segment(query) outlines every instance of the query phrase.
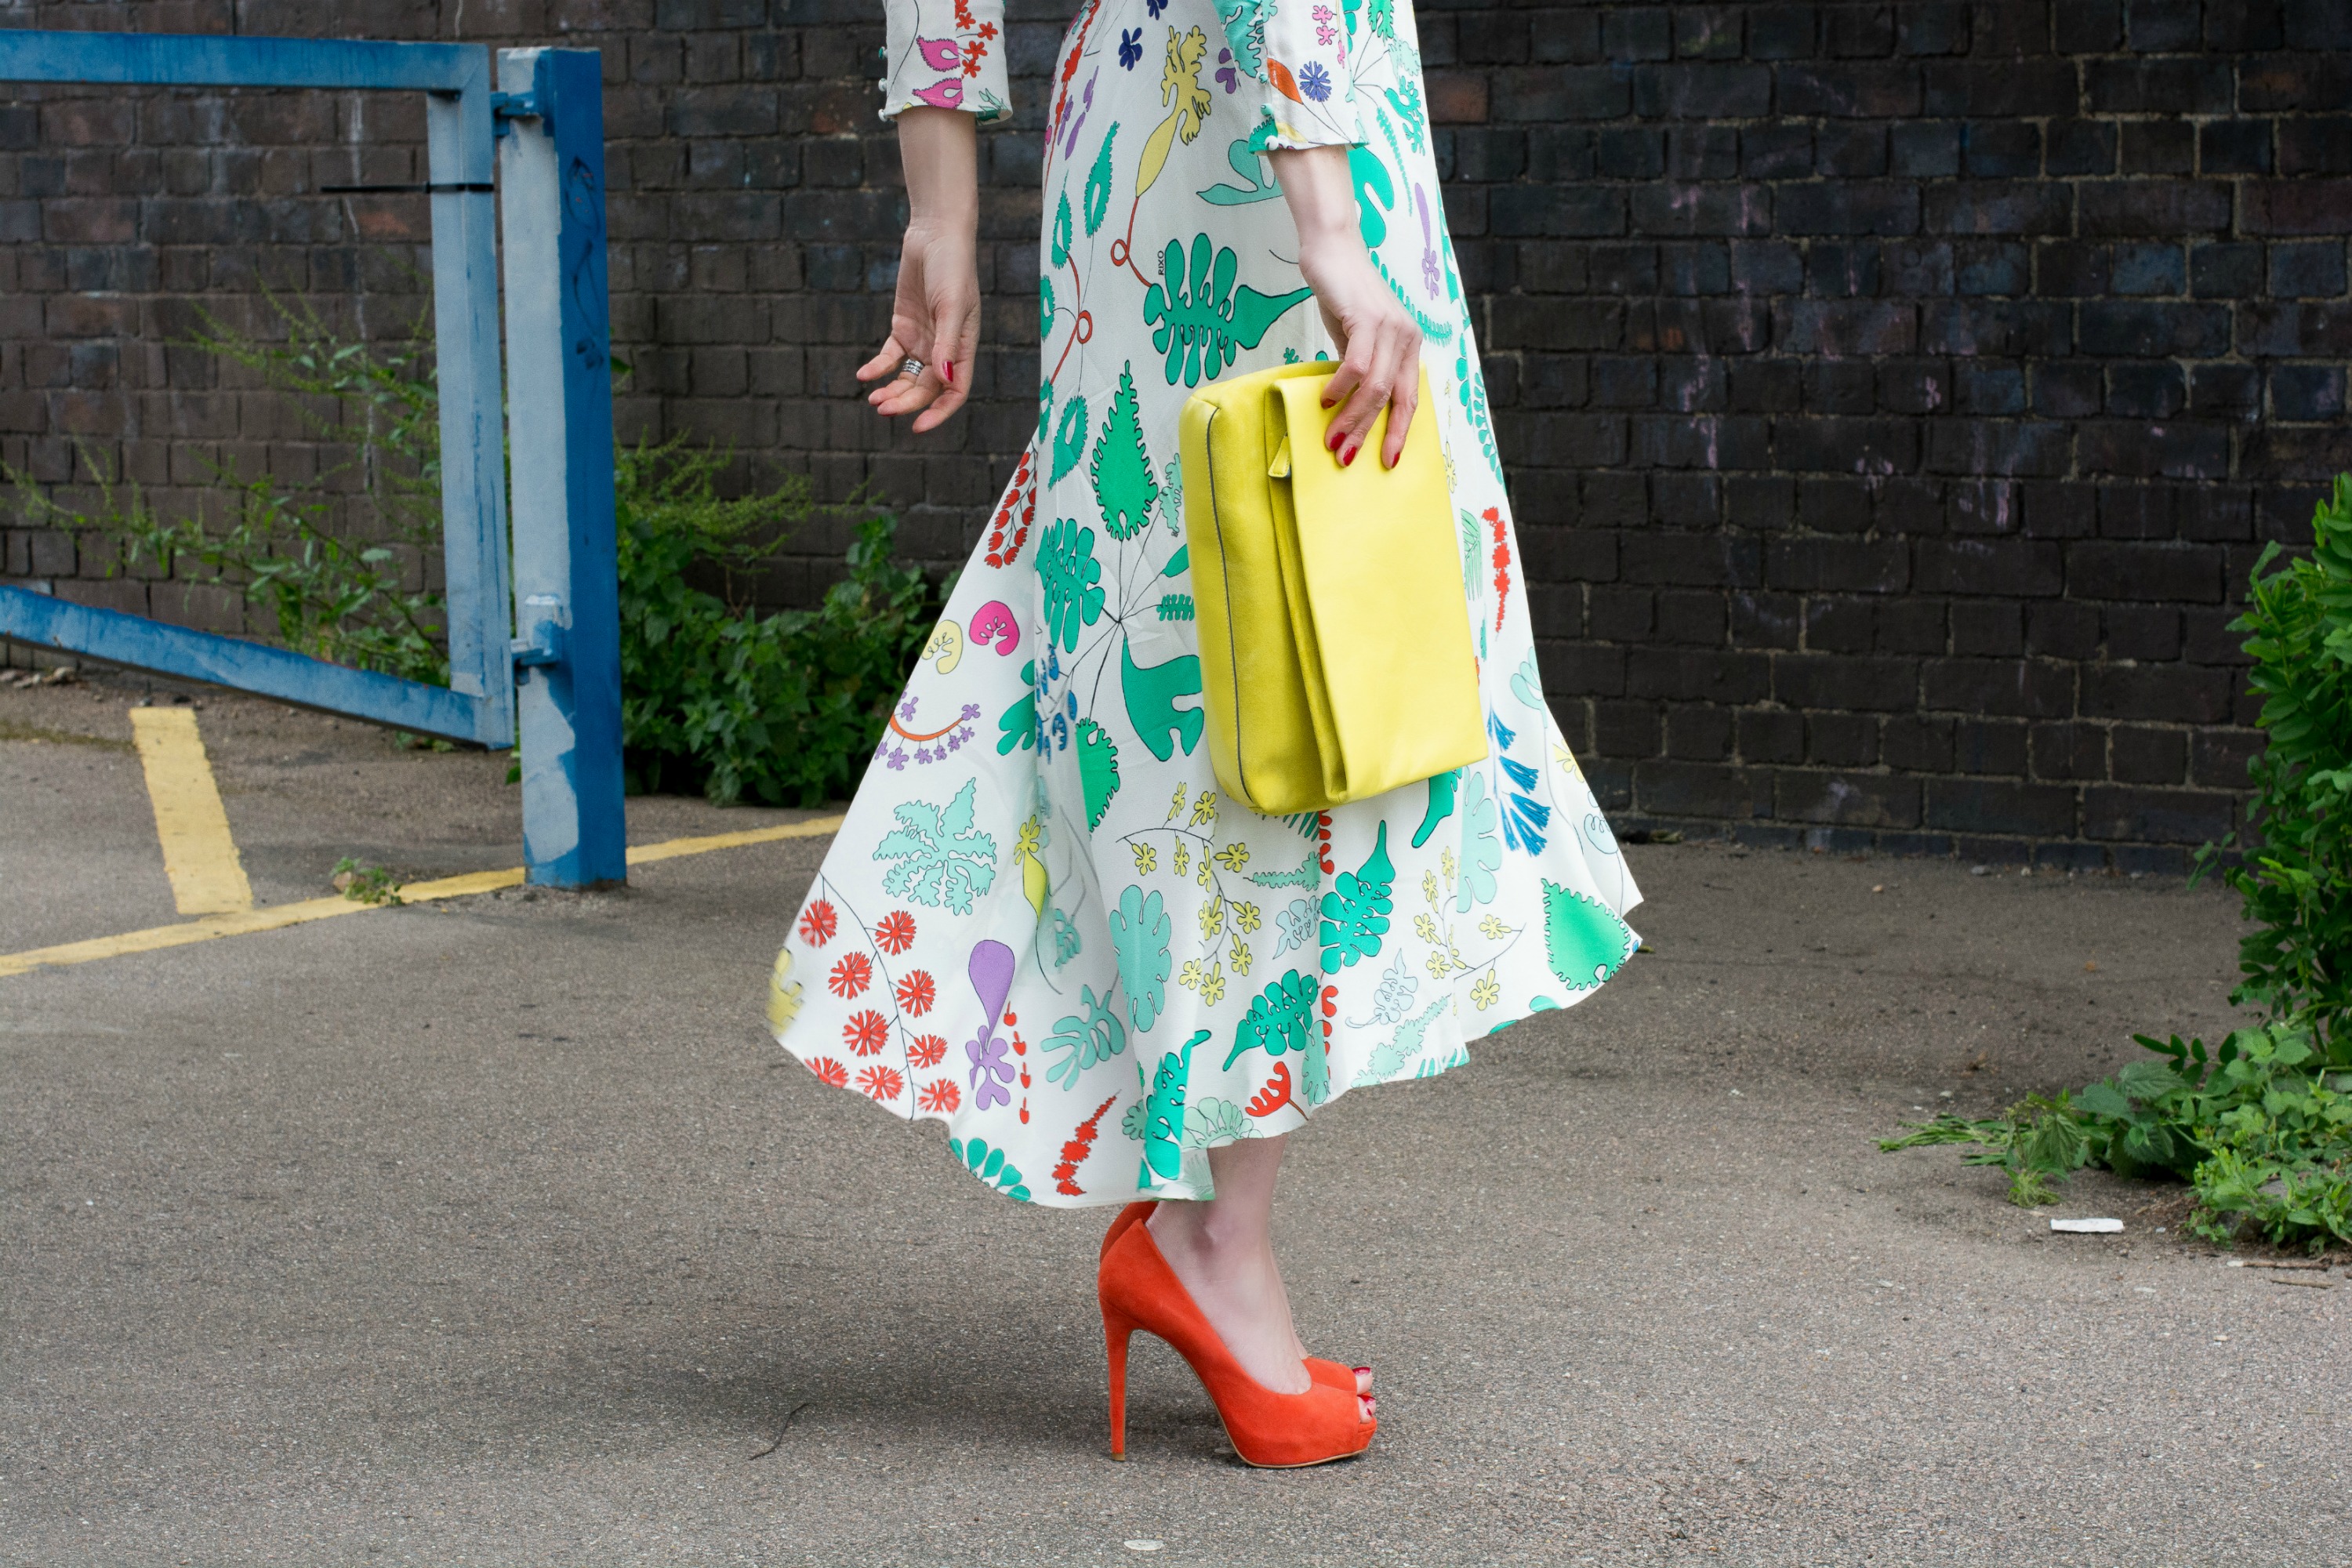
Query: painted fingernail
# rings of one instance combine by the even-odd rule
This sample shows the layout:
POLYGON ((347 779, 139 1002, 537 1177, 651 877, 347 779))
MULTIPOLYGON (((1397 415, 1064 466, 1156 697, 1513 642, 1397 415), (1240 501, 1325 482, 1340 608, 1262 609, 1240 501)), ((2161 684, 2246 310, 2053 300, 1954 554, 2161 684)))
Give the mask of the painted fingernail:
POLYGON ((1358 445, 1350 445, 1340 456, 1340 462, 1343 467, 1351 466, 1360 448, 1358 445))
POLYGON ((1342 429, 1335 427, 1327 432, 1327 449, 1338 451, 1346 437, 1346 432, 1342 429))
POLYGON ((943 374, 945 381, 950 385, 954 383, 954 366, 952 361, 943 362, 943 374))

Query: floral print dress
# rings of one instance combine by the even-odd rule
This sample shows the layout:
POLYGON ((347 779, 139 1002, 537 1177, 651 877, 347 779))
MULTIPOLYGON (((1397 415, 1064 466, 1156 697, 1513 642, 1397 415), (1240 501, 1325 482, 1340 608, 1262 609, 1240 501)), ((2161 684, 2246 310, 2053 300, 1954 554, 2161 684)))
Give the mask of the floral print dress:
MULTIPOLYGON (((1589 997, 1638 947, 1622 917, 1640 896, 1542 694, 1519 556, 1459 274, 1444 222, 1410 0, 1088 0, 1067 28, 1050 82, 1039 303, 1043 349, 1036 429, 895 712, 861 789, 774 965, 769 1018, 784 1047, 820 1077, 903 1117, 944 1121, 956 1161, 1013 1198, 1062 1207, 1211 1195, 1207 1148, 1295 1130, 1350 1089, 1435 1074, 1466 1062, 1469 1043, 1522 1016, 1589 997), (1481 763, 1326 813, 1269 819, 1221 797, 1208 759, 1177 456, 1180 407, 1208 382, 1333 352, 1297 263, 1297 237, 1265 152, 1348 146, 1364 240, 1397 298, 1417 317, 1458 532, 1490 747, 1481 763)), ((889 0, 885 116, 919 103, 1007 117, 1001 0, 889 0)))

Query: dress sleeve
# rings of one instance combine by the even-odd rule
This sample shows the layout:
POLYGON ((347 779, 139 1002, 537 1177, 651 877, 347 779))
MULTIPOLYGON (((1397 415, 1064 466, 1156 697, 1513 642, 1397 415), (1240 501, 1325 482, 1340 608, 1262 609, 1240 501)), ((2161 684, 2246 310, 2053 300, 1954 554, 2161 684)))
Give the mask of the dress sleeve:
POLYGON ((1259 97, 1260 132, 1252 142, 1259 149, 1361 144, 1369 139, 1353 85, 1349 27, 1354 12, 1340 0, 1216 0, 1231 58, 1219 61, 1220 68, 1236 68, 1255 84, 1259 97))
POLYGON ((891 121, 908 108, 919 105, 972 112, 982 124, 1009 120, 1013 114, 1004 60, 1003 0, 885 0, 887 26, 881 117, 891 121))

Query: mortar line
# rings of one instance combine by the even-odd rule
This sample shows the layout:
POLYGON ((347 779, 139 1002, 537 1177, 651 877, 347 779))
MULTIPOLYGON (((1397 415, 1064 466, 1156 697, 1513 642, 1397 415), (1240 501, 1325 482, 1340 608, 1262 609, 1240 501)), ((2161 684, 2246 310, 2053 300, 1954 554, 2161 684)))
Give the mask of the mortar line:
POLYGON ((184 915, 230 914, 252 910, 254 901, 193 710, 174 707, 132 709, 130 715, 164 863, 178 911, 184 915))
MULTIPOLYGON (((25 973, 45 967, 58 967, 268 931, 398 906, 365 904, 338 896, 221 913, 189 921, 0 955, 0 979, 25 973)), ((845 819, 836 816, 759 829, 667 840, 629 848, 626 860, 633 866, 786 839, 831 836, 845 819)), ((484 894, 524 884, 525 871, 520 867, 402 885, 398 890, 403 903, 423 903, 484 894)))

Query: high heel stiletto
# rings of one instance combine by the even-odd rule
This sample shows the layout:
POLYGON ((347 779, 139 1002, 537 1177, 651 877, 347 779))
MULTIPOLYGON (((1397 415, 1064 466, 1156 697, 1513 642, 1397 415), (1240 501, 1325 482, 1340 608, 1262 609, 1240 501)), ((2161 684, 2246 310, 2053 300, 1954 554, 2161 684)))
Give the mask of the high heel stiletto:
MULTIPOLYGON (((1369 1389, 1359 1385, 1370 1381, 1370 1367, 1352 1367, 1324 1358, 1305 1356, 1304 1363, 1316 1383, 1370 1396, 1369 1389)), ((1115 1217, 1101 1244, 1099 1256, 1107 1257, 1112 1246, 1129 1226, 1143 1223, 1157 1205, 1153 1199, 1127 1204, 1115 1217)))
POLYGON ((1330 1462, 1362 1452, 1377 1431, 1378 1420, 1362 1415, 1355 1393, 1317 1382, 1302 1394, 1286 1394, 1267 1388, 1244 1371, 1165 1260, 1145 1226, 1129 1224, 1104 1252, 1098 1273, 1098 1291, 1108 1350, 1112 1457, 1125 1458, 1126 1375, 1129 1338, 1139 1330, 1153 1334, 1178 1350, 1208 1391, 1235 1451, 1244 1461, 1257 1468, 1299 1468, 1330 1462))

